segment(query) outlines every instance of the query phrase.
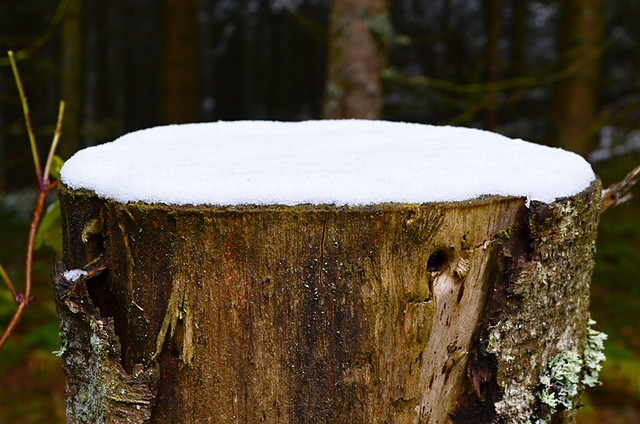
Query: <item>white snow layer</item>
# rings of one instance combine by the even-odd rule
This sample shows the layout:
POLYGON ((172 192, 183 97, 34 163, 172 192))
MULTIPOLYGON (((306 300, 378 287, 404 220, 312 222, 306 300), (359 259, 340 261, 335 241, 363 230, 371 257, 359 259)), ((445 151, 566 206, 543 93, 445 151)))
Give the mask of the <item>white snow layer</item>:
POLYGON ((269 205, 323 204, 360 205, 391 202, 414 203, 469 200, 484 195, 519 196, 548 203, 558 198, 574 195, 587 188, 595 178, 592 168, 581 156, 563 150, 512 139, 490 132, 466 128, 365 120, 327 120, 298 122, 247 121, 175 125, 151 128, 127 134, 112 142, 81 150, 66 162, 61 171, 61 181, 70 188, 93 190, 97 195, 123 203, 141 201, 146 203, 232 205, 250 204, 269 205))
POLYGON ((74 282, 83 276, 87 276, 88 274, 86 271, 78 269, 73 269, 64 272, 63 277, 68 281, 74 282))

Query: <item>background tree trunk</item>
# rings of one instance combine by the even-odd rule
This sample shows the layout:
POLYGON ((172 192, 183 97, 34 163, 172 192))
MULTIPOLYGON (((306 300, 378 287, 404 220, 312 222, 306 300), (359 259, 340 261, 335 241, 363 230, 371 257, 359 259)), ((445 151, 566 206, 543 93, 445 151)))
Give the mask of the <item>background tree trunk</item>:
MULTIPOLYGON (((393 204, 364 207, 303 206, 192 207, 117 203, 86 192, 60 188, 64 235, 64 262, 56 265, 56 301, 61 322, 62 354, 67 380, 67 419, 71 422, 211 422, 460 423, 521 422, 543 416, 549 411, 538 401, 539 377, 554 356, 569 351, 584 355, 589 299, 589 285, 600 199, 600 185, 595 183, 583 193, 550 205, 533 202, 528 209, 522 198, 486 198, 457 203, 413 205, 393 204), (72 282, 65 270, 83 268, 90 274, 72 282)), ((558 422, 572 422, 573 410, 558 415, 558 422)))
POLYGON ((196 7, 195 0, 163 0, 161 13, 163 41, 162 62, 162 119, 165 124, 174 124, 194 122, 198 120, 198 25, 196 17, 196 7))
MULTIPOLYGON (((527 28, 528 4, 528 0, 511 0, 511 29, 510 33, 511 37, 509 56, 508 74, 511 79, 521 78, 526 74, 527 66, 526 54, 527 28)), ((509 99, 506 101, 511 105, 517 105, 522 101, 526 94, 526 90, 517 88, 509 93, 509 99)), ((520 108, 511 108, 511 110, 524 110, 520 108)))
POLYGON ((84 28, 84 2, 80 0, 69 0, 62 24, 61 33, 62 38, 61 47, 61 62, 60 83, 61 95, 66 103, 65 114, 63 122, 64 143, 61 143, 57 153, 65 159, 69 157, 83 146, 82 139, 83 94, 84 74, 84 41, 85 37, 84 28))
POLYGON ((554 128, 554 138, 556 145, 587 155, 594 149, 597 132, 592 134, 588 131, 597 113, 601 59, 603 44, 603 0, 569 0, 561 2, 561 18, 558 37, 558 54, 560 66, 564 69, 571 69, 571 73, 556 84, 551 120, 554 128))
POLYGON ((526 69, 525 48, 525 38, 527 23, 527 16, 528 0, 511 0, 512 18, 511 44, 510 59, 510 64, 509 68, 511 78, 515 78, 522 77, 525 73, 526 69))
POLYGON ((389 19, 388 4, 386 0, 334 0, 331 12, 328 65, 325 90, 324 118, 355 118, 374 119, 379 118, 382 109, 383 95, 381 73, 386 65, 387 49, 391 34, 391 24, 389 19))
MULTIPOLYGON (((502 0, 485 0, 484 4, 487 39, 485 48, 486 60, 486 81, 489 83, 497 83, 500 79, 500 72, 501 68, 500 57, 500 40, 501 26, 502 4, 502 0)), ((497 90, 487 94, 487 100, 484 115, 484 129, 489 130, 495 130, 499 122, 499 99, 497 90)))

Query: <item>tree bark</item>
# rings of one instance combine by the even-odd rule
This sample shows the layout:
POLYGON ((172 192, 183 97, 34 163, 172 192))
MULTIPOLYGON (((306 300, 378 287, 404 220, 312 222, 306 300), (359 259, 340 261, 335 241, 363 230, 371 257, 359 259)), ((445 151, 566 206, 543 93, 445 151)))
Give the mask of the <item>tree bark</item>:
MULTIPOLYGON (((57 307, 61 322, 62 354, 67 380, 67 422, 199 423, 203 422, 362 423, 477 423, 534 421, 550 412, 537 395, 541 385, 539 377, 556 355, 568 351, 584 356, 589 300, 589 285, 600 204, 600 185, 596 181, 587 191, 549 205, 535 202, 527 207, 523 198, 488 197, 459 203, 389 204, 361 207, 310 206, 270 206, 198 207, 116 203, 85 192, 59 187, 64 231, 64 261, 57 263, 54 275, 57 307), (63 272, 83 268, 90 274, 72 282, 63 272)), ((558 422, 573 422, 574 409, 556 414, 558 422)), ((578 396, 569 399, 575 407, 578 396)))
POLYGON ((592 134, 588 131, 597 113, 601 59, 603 44, 603 0, 568 0, 561 2, 561 19, 558 36, 558 48, 559 62, 562 69, 571 69, 570 75, 558 82, 555 89, 551 121, 553 125, 555 144, 587 156, 595 147, 596 133, 592 134))
POLYGON ((381 73, 386 65, 387 49, 390 40, 391 26, 389 18, 388 4, 386 0, 334 0, 331 12, 328 65, 325 89, 324 118, 350 118, 379 119, 382 108, 383 96, 381 73))

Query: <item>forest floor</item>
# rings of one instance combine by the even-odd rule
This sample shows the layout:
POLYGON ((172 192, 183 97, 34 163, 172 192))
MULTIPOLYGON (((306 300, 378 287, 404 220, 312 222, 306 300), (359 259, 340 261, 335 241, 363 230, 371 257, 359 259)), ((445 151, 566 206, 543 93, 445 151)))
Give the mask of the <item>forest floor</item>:
MULTIPOLYGON (((602 217, 599 229, 598 250, 592 288, 592 316, 597 322, 595 328, 610 335, 606 345, 607 360, 601 374, 602 386, 587 391, 582 400, 584 407, 580 409, 578 424, 605 424, 640 423, 640 272, 640 187, 635 187, 636 196, 629 202, 606 212, 602 217)), ((64 423, 64 380, 60 359, 53 352, 59 349, 58 331, 50 275, 51 253, 43 250, 36 254, 34 290, 36 300, 27 310, 18 330, 0 352, 0 423, 49 424, 64 423)), ((0 261, 18 286, 23 279, 23 264, 29 218, 5 210, 0 202, 0 261)), ((627 172, 640 163, 640 154, 613 159, 594 167, 602 179, 605 187, 622 179, 627 172)), ((8 291, 0 285, 0 325, 3 329, 16 307, 8 291)))

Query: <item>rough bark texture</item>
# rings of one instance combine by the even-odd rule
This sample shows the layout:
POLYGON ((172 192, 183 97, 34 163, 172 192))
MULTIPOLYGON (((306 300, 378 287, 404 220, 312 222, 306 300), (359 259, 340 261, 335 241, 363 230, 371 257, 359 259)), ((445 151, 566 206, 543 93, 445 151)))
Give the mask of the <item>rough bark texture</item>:
MULTIPOLYGON (((54 274, 63 339, 63 357, 68 380, 67 411, 69 422, 133 422, 432 423, 513 423, 544 416, 548 412, 536 397, 540 373, 555 354, 567 350, 583 355, 587 318, 589 281, 599 207, 600 186, 596 183, 583 194, 549 205, 533 203, 528 209, 522 198, 487 198, 451 204, 400 205, 389 204, 366 207, 303 206, 181 207, 120 203, 61 187, 65 258, 54 274), (71 283, 62 276, 64 269, 89 269, 90 276, 71 283)), ((557 422, 571 422, 573 410, 555 415, 557 422)))
POLYGON ((391 33, 387 0, 335 0, 332 5, 328 65, 325 92, 324 118, 351 118, 374 119, 379 118, 382 107, 383 95, 381 73, 386 64, 387 50, 391 33))

